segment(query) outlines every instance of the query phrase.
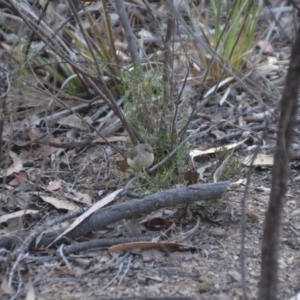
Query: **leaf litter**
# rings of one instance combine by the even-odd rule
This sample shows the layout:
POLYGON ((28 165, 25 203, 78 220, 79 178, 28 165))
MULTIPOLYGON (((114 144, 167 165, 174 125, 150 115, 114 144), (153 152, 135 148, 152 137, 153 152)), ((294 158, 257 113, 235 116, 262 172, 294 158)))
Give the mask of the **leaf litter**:
MULTIPOLYGON (((160 297, 172 295, 186 297, 191 296, 195 299, 220 299, 225 294, 231 299, 241 299, 239 252, 240 248, 240 200, 243 194, 245 165, 229 178, 237 183, 223 197, 221 202, 215 201, 206 205, 196 203, 160 210, 159 215, 166 227, 149 225, 158 215, 152 214, 140 219, 136 241, 121 243, 122 239, 117 240, 115 245, 98 247, 65 256, 62 249, 53 241, 54 248, 45 249, 31 246, 26 256, 19 258, 18 273, 27 286, 19 289, 8 280, 12 265, 8 265, 1 270, 3 279, 0 289, 1 299, 9 299, 7 295, 19 293, 20 297, 49 299, 58 298, 62 299, 84 297, 88 299, 149 295, 160 297), (187 236, 185 243, 168 241, 187 236), (150 237, 152 241, 138 241, 142 237, 150 237)), ((52 228, 45 228, 40 237, 47 231, 58 231, 68 225, 70 231, 79 226, 82 218, 87 218, 102 206, 107 196, 109 200, 105 205, 127 200, 110 198, 110 194, 125 186, 130 177, 130 172, 120 172, 116 162, 120 159, 120 153, 109 153, 105 139, 90 130, 89 124, 94 124, 110 143, 120 143, 128 141, 126 135, 120 131, 121 125, 113 115, 108 118, 110 111, 101 101, 84 104, 83 98, 64 92, 64 81, 59 89, 52 81, 53 75, 49 70, 40 68, 42 76, 35 73, 24 80, 19 74, 13 82, 7 101, 7 108, 14 117, 6 120, 3 136, 6 146, 1 163, 1 178, 10 183, 2 187, 3 198, 6 202, 1 206, 1 237, 25 231, 29 233, 43 224, 45 219, 50 220, 82 207, 85 212, 75 219, 55 224, 52 228), (84 201, 73 201, 84 195, 95 203, 89 209, 84 201), (102 198, 97 193, 103 189, 107 195, 102 198), (41 83, 48 85, 48 89, 38 88, 41 83), (24 160, 25 154, 32 158, 24 160), (55 101, 55 97, 64 102, 55 101), (71 127, 72 135, 68 136, 71 127)), ((251 147, 261 146, 262 152, 255 162, 255 170, 252 180, 252 188, 248 194, 246 245, 249 299, 256 299, 260 269, 259 259, 263 223, 268 197, 263 191, 270 188, 270 169, 272 165, 272 148, 275 143, 276 107, 288 61, 287 50, 280 46, 283 39, 278 32, 270 40, 266 40, 264 52, 267 56, 253 68, 247 79, 260 85, 251 87, 263 101, 253 98, 234 77, 230 76, 216 82, 208 77, 203 95, 206 105, 195 114, 187 133, 197 127, 207 133, 190 140, 190 159, 194 170, 201 170, 201 180, 208 183, 213 177, 217 182, 224 173, 222 163, 230 156, 224 168, 230 167, 230 160, 237 159, 240 165, 251 153, 251 147), (263 135, 266 119, 269 123, 267 133, 263 135), (259 87, 270 96, 265 97, 259 87), (219 152, 228 153, 223 158, 219 152)), ((299 228, 298 181, 291 179, 283 224, 279 266, 281 279, 281 299, 289 298, 297 288, 300 277, 296 263, 299 259, 299 228)), ((159 64, 165 59, 162 54, 163 44, 158 32, 153 31, 153 22, 157 22, 161 28, 166 28, 166 4, 134 2, 126 2, 127 8, 141 48, 151 58, 156 57, 159 64)), ((197 48, 189 42, 185 33, 179 25, 178 36, 174 36, 174 66, 178 67, 177 77, 181 80, 187 65, 192 63, 193 69, 187 80, 189 102, 195 100, 201 86, 204 69, 197 48), (185 58, 187 49, 189 61, 185 58)), ((124 62, 124 68, 130 69, 131 60, 124 35, 117 27, 119 19, 111 3, 109 7, 112 25, 115 31, 114 41, 119 58, 124 62)), ((88 6, 79 12, 85 19, 87 30, 94 30, 93 37, 108 31, 103 17, 96 19, 90 12, 97 10, 103 11, 103 2, 97 2, 98 8, 88 6)), ((102 229, 83 236, 76 242, 86 242, 95 239, 111 239, 115 235, 122 238, 123 229, 115 229, 128 226, 123 220, 102 229)), ((19 18, 18 29, 6 32, 6 42, 2 41, 2 47, 13 57, 18 55, 20 48, 12 46, 9 41, 24 24, 19 18)), ((81 34, 74 30, 72 37, 81 53, 86 54, 81 34)), ((285 11, 283 19, 287 36, 292 36, 291 16, 285 11)), ((207 24, 202 24, 199 17, 199 26, 206 27, 213 21, 207 18, 207 24)), ((49 52, 49 61, 57 62, 56 56, 49 52)), ((70 51, 70 56, 81 58, 76 51, 70 51)), ((185 3, 181 8, 181 13, 189 12, 185 3)), ((115 81, 114 76, 106 76, 106 82, 115 81)), ((292 171, 293 179, 299 174, 295 167, 292 171)), ((33 8, 28 5, 28 14, 33 16, 33 8)), ((75 78, 83 84, 87 84, 83 78, 75 78)), ((201 106, 201 101, 195 101, 197 108, 201 106)), ((67 64, 66 73, 73 68, 67 64)), ((261 40, 256 46, 263 47, 261 40)), ((62 231, 60 238, 68 231, 62 231)), ((39 47, 36 41, 33 47, 39 47)))

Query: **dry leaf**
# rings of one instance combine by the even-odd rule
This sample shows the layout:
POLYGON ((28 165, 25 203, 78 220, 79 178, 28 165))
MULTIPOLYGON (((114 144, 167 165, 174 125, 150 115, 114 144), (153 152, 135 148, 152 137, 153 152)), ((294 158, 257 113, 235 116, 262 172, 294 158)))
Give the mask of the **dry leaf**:
POLYGON ((36 210, 21 210, 16 212, 4 215, 3 214, 0 218, 0 224, 8 221, 14 218, 19 218, 25 215, 32 214, 37 214, 40 212, 36 210))
POLYGON ((184 180, 187 181, 188 185, 195 184, 197 183, 198 179, 198 173, 195 171, 190 170, 186 172, 185 172, 183 176, 184 176, 184 180))
POLYGON ((218 139, 224 138, 226 135, 226 133, 218 129, 214 129, 216 130, 211 130, 211 134, 213 135, 218 139))
POLYGON ((27 133, 29 137, 31 142, 41 139, 43 137, 43 133, 42 135, 38 130, 39 129, 34 128, 30 128, 30 129, 27 133))
POLYGON ((26 295, 26 300, 35 300, 35 293, 33 284, 31 278, 29 278, 28 287, 26 295))
POLYGON ((39 150, 39 151, 43 156, 47 157, 56 152, 59 148, 54 147, 47 145, 43 145, 39 150))
POLYGON ((127 170, 128 168, 129 170, 129 164, 128 166, 127 160, 125 157, 124 159, 117 161, 117 164, 121 172, 126 172, 127 170))
POLYGON ((159 227, 163 227, 170 228, 172 225, 173 227, 174 222, 167 219, 159 218, 155 218, 151 219, 148 223, 148 226, 157 227, 155 228, 159 227))
POLYGON ((14 179, 9 182, 9 185, 12 186, 17 187, 23 183, 27 181, 28 177, 26 172, 20 172, 14 179))
POLYGON ((259 48, 263 48, 263 53, 266 54, 272 54, 274 50, 271 44, 270 43, 270 42, 263 40, 259 40, 256 45, 259 48))
POLYGON ((0 172, 0 178, 7 177, 5 176, 10 176, 11 174, 16 173, 22 170, 23 166, 22 159, 16 155, 17 154, 10 150, 9 155, 13 161, 13 163, 6 171, 4 170, 0 172))
POLYGON ((56 208, 59 209, 74 210, 79 209, 79 206, 71 202, 66 200, 62 200, 52 197, 47 196, 43 196, 39 195, 43 201, 44 201, 51 204, 52 205, 56 208))
POLYGON ((92 203, 92 197, 88 194, 84 194, 83 193, 82 198, 80 198, 79 202, 89 205, 93 204, 92 203))
POLYGON ((61 119, 57 121, 58 124, 67 126, 73 128, 79 129, 82 131, 89 132, 90 130, 90 128, 86 122, 77 116, 78 115, 73 114, 66 117, 62 117, 61 119))
POLYGON ((125 222, 124 225, 122 232, 123 236, 131 237, 136 236, 140 236, 142 235, 142 231, 145 230, 145 227, 140 224, 139 223, 137 220, 129 220, 125 222))
POLYGON ((45 189, 47 191, 53 191, 57 190, 61 188, 61 182, 60 178, 56 177, 54 181, 50 181, 48 185, 45 189))
POLYGON ((129 243, 117 245, 111 247, 107 250, 110 252, 126 251, 134 249, 168 249, 173 248, 188 247, 195 247, 191 246, 178 243, 170 242, 132 242, 134 243, 129 243))
POLYGON ((15 293, 15 291, 11 288, 13 287, 10 287, 4 278, 2 279, 1 288, 2 292, 7 295, 11 295, 15 293))

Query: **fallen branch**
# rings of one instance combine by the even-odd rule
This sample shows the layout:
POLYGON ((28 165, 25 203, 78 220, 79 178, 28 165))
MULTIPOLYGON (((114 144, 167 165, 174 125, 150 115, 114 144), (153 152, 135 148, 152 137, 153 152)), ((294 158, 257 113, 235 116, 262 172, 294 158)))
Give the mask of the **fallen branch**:
MULTIPOLYGON (((179 189, 172 189, 164 191, 148 196, 143 199, 136 199, 132 200, 105 208, 91 215, 78 226, 66 234, 63 239, 74 240, 89 233, 100 229, 108 225, 123 219, 129 219, 137 217, 143 214, 148 214, 154 211, 167 207, 174 206, 180 204, 187 204, 202 200, 211 200, 220 198, 226 191, 230 182, 218 182, 220 183, 202 184, 198 184, 179 189)), ((23 254, 28 250, 26 246, 28 242, 29 248, 36 249, 45 248, 53 242, 66 228, 64 228, 59 231, 45 233, 37 243, 34 236, 29 244, 28 241, 19 247, 13 252, 16 256, 23 254)), ((27 235, 19 236, 2 237, 0 240, 0 247, 10 248, 15 240, 24 240, 27 235)), ((38 229, 36 237, 40 234, 38 229)))

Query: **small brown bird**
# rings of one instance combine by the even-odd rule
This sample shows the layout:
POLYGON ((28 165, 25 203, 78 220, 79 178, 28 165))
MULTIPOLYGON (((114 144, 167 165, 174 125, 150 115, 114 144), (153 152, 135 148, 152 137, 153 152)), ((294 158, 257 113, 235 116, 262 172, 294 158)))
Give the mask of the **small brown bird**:
POLYGON ((131 149, 124 154, 127 158, 127 162, 130 167, 135 170, 138 171, 149 168, 153 163, 154 159, 154 155, 152 146, 148 144, 139 144, 131 149))

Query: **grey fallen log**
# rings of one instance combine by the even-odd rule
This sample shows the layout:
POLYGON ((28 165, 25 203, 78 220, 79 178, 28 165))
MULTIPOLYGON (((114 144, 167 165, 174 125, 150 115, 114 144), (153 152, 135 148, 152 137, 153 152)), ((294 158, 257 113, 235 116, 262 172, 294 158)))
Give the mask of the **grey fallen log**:
MULTIPOLYGON (((92 231, 96 231, 108 225, 123 219, 127 219, 136 217, 142 214, 147 214, 165 207, 174 206, 180 204, 187 204, 202 200, 211 200, 219 198, 226 192, 229 184, 229 182, 219 182, 217 183, 192 185, 184 188, 167 190, 148 196, 143 199, 137 199, 131 200, 102 209, 90 216, 70 232, 66 234, 66 238, 75 239, 92 231)), ((57 235, 55 233, 54 239, 52 233, 48 237, 46 233, 42 239, 41 244, 46 246, 52 242, 57 235), (48 241, 45 240, 49 237, 48 241)))
MULTIPOLYGON (((136 217, 142 214, 147 214, 165 207, 174 206, 180 204, 187 204, 202 200, 211 200, 219 198, 226 192, 229 185, 228 181, 224 182, 205 184, 197 184, 178 189, 173 189, 167 190, 148 196, 143 199, 139 199, 129 200, 125 202, 101 209, 90 216, 71 231, 66 234, 63 238, 74 240, 91 232, 96 231, 108 225, 123 219, 128 219, 136 217)), ((36 247, 35 239, 30 245, 31 248, 42 248, 46 247, 54 241, 59 234, 63 232, 66 228, 63 229, 55 232, 46 232, 43 236, 36 247)), ((8 248, 8 239, 11 239, 11 242, 17 238, 15 237, 0 238, 0 247, 8 248)))

